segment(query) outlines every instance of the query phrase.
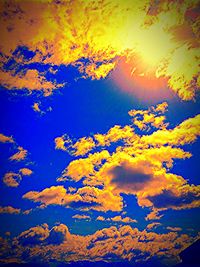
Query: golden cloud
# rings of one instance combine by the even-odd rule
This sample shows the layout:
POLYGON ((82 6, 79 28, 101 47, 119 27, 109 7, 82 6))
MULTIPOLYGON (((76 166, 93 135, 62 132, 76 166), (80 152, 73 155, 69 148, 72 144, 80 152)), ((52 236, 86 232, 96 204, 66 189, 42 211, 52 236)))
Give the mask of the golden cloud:
POLYGON ((14 154, 14 155, 9 158, 10 160, 15 161, 20 161, 25 159, 27 155, 28 151, 24 149, 25 148, 19 146, 18 148, 18 152, 14 154))
POLYGON ((117 216, 109 218, 107 218, 107 219, 102 216, 98 216, 96 219, 96 220, 103 221, 108 221, 119 222, 127 224, 132 223, 137 223, 137 220, 133 219, 129 217, 123 217, 119 215, 117 215, 117 216))
POLYGON ((146 228, 149 230, 149 229, 158 228, 156 227, 161 226, 161 223, 157 222, 153 222, 153 223, 148 224, 146 228))
POLYGON ((70 145, 65 147, 65 151, 73 151, 73 156, 78 156, 82 155, 85 157, 72 160, 57 181, 68 181, 72 180, 76 182, 81 181, 85 187, 91 187, 95 190, 99 191, 98 187, 101 186, 101 191, 109 192, 116 197, 122 198, 122 194, 131 194, 136 196, 139 206, 151 207, 152 211, 146 218, 148 220, 160 219, 159 211, 170 209, 187 209, 199 207, 200 203, 200 186, 191 185, 181 176, 170 172, 176 159, 185 159, 190 158, 192 154, 179 147, 195 142, 200 134, 200 115, 187 119, 173 128, 170 128, 168 123, 164 122, 166 120, 165 113, 167 110, 167 103, 164 102, 154 107, 151 107, 147 110, 132 110, 128 113, 133 119, 131 125, 127 125, 123 127, 117 126, 112 127, 106 134, 94 134, 93 136, 81 138, 74 142, 70 141, 70 145), (138 120, 142 123, 140 128, 140 134, 134 131, 138 126, 138 120), (156 118, 162 117, 165 118, 158 123, 156 122, 156 118), (84 141, 87 145, 86 148, 80 149, 84 141), (115 150, 110 151, 111 144, 115 146, 115 150), (101 153, 94 151, 102 147, 101 153), (151 130, 150 134, 147 133, 151 130))
POLYGON ((28 168, 23 168, 18 171, 24 176, 29 176, 33 173, 32 170, 31 170, 28 168))
POLYGON ((90 216, 86 215, 77 214, 71 217, 74 219, 83 220, 89 220, 92 218, 90 216))
POLYGON ((118 195, 116 195, 111 192, 106 190, 102 190, 94 187, 87 186, 80 188, 75 192, 71 193, 66 190, 63 186, 51 186, 53 187, 47 188, 40 192, 34 191, 27 192, 23 197, 32 201, 47 205, 61 205, 67 207, 72 207, 75 209, 85 210, 86 211, 90 209, 100 211, 106 211, 110 210, 115 211, 121 211, 122 207, 122 198, 118 195))
POLYGON ((12 187, 18 187, 20 182, 22 179, 21 175, 17 173, 11 172, 9 172, 5 174, 3 178, 3 181, 7 186, 12 187))
POLYGON ((16 260, 26 262, 30 262, 34 259, 38 259, 39 262, 48 262, 53 260, 58 262, 63 261, 69 262, 83 260, 88 260, 97 261, 102 260, 106 261, 121 260, 128 260, 134 262, 141 261, 141 255, 143 260, 146 260, 157 257, 161 259, 169 258, 177 263, 180 262, 179 253, 198 239, 199 239, 199 235, 195 238, 184 234, 179 234, 176 232, 170 232, 163 234, 158 234, 154 232, 145 230, 141 231, 136 228, 125 226, 118 228, 113 226, 99 230, 92 234, 85 236, 75 235, 70 233, 68 228, 65 224, 60 224, 50 229, 47 224, 43 224, 31 228, 23 232, 11 241, 13 249, 11 251, 11 243, 5 239, 0 240, 3 248, 2 253, 2 260, 4 263, 9 261, 16 260), (24 253, 26 250, 26 258, 24 258, 24 253))
POLYGON ((23 176, 29 176, 34 172, 28 168, 21 168, 17 173, 15 172, 8 172, 4 175, 3 180, 4 183, 9 187, 18 187, 20 183, 22 180, 23 176))
POLYGON ((14 141, 12 137, 9 137, 3 134, 0 134, 0 142, 5 143, 9 142, 7 143, 13 143, 14 141))
POLYGON ((1 213, 14 214, 19 214, 21 210, 17 208, 15 208, 11 206, 6 206, 4 207, 0 207, 0 213, 3 214, 1 213))

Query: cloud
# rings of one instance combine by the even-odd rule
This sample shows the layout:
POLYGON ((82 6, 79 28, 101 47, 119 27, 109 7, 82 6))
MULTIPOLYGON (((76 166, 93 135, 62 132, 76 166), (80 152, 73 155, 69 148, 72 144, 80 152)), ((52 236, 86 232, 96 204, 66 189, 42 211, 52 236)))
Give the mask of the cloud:
POLYGON ((163 192, 157 195, 148 197, 148 198, 153 204, 155 208, 161 208, 159 209, 166 208, 172 208, 176 210, 183 209, 189 209, 193 208, 198 207, 200 206, 200 186, 186 186, 186 191, 184 187, 182 187, 178 190, 163 190, 163 192))
POLYGON ((0 213, 3 214, 1 213, 14 214, 20 214, 20 211, 22 210, 13 207, 11 206, 6 206, 4 207, 0 207, 0 213))
POLYGON ((47 224, 43 224, 31 228, 23 232, 12 240, 12 251, 11 249, 11 242, 3 238, 1 243, 4 248, 1 258, 3 262, 16 259, 20 262, 21 261, 28 263, 36 259, 40 262, 49 262, 53 260, 57 262, 70 262, 84 260, 88 260, 97 261, 102 260, 106 261, 123 260, 127 260, 133 263, 139 262, 143 260, 147 261, 152 258, 158 257, 160 260, 169 258, 173 261, 179 262, 179 253, 198 239, 199 237, 194 238, 184 234, 180 234, 176 232, 169 232, 164 234, 160 234, 150 231, 145 230, 141 231, 136 228, 133 228, 129 226, 124 226, 117 228, 113 226, 99 230, 92 234, 84 236, 71 234, 67 226, 62 224, 49 228, 47 224))
POLYGON ((67 151, 67 148, 65 147, 66 143, 69 147, 69 145, 71 142, 71 141, 68 136, 64 135, 65 136, 55 138, 55 148, 58 149, 65 151, 67 151))
POLYGON ((7 186, 12 187, 18 187, 20 182, 22 179, 21 175, 17 173, 11 172, 9 172, 5 174, 3 178, 3 181, 7 186))
POLYGON ((127 192, 131 192, 140 190, 144 189, 145 184, 149 181, 153 179, 150 174, 145 174, 143 171, 133 167, 127 162, 123 162, 122 164, 121 162, 121 166, 117 166, 110 170, 110 173, 112 177, 111 184, 112 185, 113 185, 120 188, 123 191, 127 192))
POLYGON ((14 154, 14 155, 9 158, 10 160, 15 161, 20 161, 25 159, 27 155, 28 151, 24 149, 25 148, 19 146, 18 148, 18 152, 14 154))
POLYGON ((46 223, 40 226, 36 226, 29 229, 23 232, 18 236, 17 240, 20 244, 24 246, 29 245, 34 245, 39 244, 44 240, 49 237, 49 231, 48 226, 46 223))
POLYGON ((0 142, 5 143, 13 143, 14 141, 12 137, 7 136, 3 134, 0 134, 0 142))
POLYGON ((28 168, 21 168, 18 173, 14 172, 8 172, 4 175, 3 180, 4 183, 9 187, 18 187, 20 183, 22 180, 23 176, 29 176, 34 172, 28 168))
POLYGON ((151 212, 146 216, 145 220, 158 220, 164 215, 159 215, 159 211, 155 209, 153 209, 152 212, 151 212))
POLYGON ((106 220, 105 217, 101 216, 99 216, 95 219, 101 221, 105 221, 106 220))
POLYGON ((35 102, 32 107, 35 112, 42 113, 42 112, 39 106, 39 103, 35 102))
POLYGON ((109 218, 105 218, 102 216, 98 216, 96 220, 103 221, 108 221, 119 222, 127 224, 132 223, 137 223, 137 220, 133 219, 129 217, 124 217, 123 219, 123 217, 118 215, 118 216, 113 217, 109 218))
POLYGON ((32 170, 31 170, 28 168, 23 168, 18 171, 24 176, 29 176, 33 173, 32 170))
MULTIPOLYGON (((135 195, 139 206, 144 207, 149 207, 152 211, 145 219, 150 220, 161 219, 159 212, 168 209, 186 209, 198 207, 200 206, 199 198, 200 190, 199 186, 190 185, 188 181, 181 176, 170 172, 175 160, 191 158, 192 154, 186 151, 181 147, 195 142, 200 134, 200 115, 187 119, 172 129, 166 121, 163 125, 163 122, 155 125, 155 119, 164 116, 167 109, 167 103, 163 102, 146 110, 133 110, 128 113, 133 119, 132 124, 122 127, 118 126, 114 126, 104 134, 94 134, 93 136, 81 138, 74 142, 70 141, 70 148, 76 148, 73 152, 73 156, 80 156, 76 159, 72 160, 62 173, 61 177, 57 181, 72 181, 77 182, 81 181, 85 187, 91 187, 98 192, 101 187, 101 194, 96 195, 101 199, 102 191, 109 192, 117 198, 122 200, 115 202, 123 204, 122 199, 124 194, 135 195), (87 145, 87 149, 80 150, 83 140, 93 145, 87 145), (138 127, 138 121, 142 121, 143 127, 138 127), (137 119, 136 126, 134 118, 137 119), (147 120, 144 115, 148 115, 147 120), (81 154, 84 158, 80 158, 81 154)), ((65 145, 66 151, 69 150, 65 145)), ((96 204, 99 201, 95 200, 96 204)))
POLYGON ((182 228, 178 227, 171 227, 169 226, 165 228, 170 231, 176 231, 174 232, 181 231, 182 231, 182 228))
POLYGON ((67 226, 63 224, 59 224, 58 226, 55 226, 50 230, 48 239, 47 240, 48 243, 55 244, 60 244, 71 239, 71 235, 69 231, 67 226))
POLYGON ((156 227, 161 226, 161 223, 157 222, 153 222, 153 223, 148 224, 146 228, 149 230, 149 229, 158 228, 156 227))
POLYGON ((167 102, 162 102, 164 103, 159 104, 155 107, 151 107, 147 110, 132 110, 127 113, 132 117, 133 117, 133 124, 139 128, 141 130, 147 130, 152 128, 153 127, 159 129, 159 128, 162 129, 166 128, 168 125, 169 124, 165 123, 166 117, 163 115, 167 110, 168 105, 167 102))
POLYGON ((19 75, 10 72, 4 71, 0 71, 0 82, 3 87, 5 87, 10 90, 13 89, 17 90, 21 90, 25 89, 31 91, 42 91, 44 92, 44 96, 48 96, 53 93, 51 92, 54 90, 62 86, 59 84, 54 84, 51 82, 46 80, 44 76, 43 76, 36 70, 28 69, 25 74, 17 74, 19 75))
POLYGON ((189 100, 194 98, 199 86, 198 74, 199 70, 198 65, 199 46, 198 37, 198 24, 193 14, 198 17, 196 1, 182 3, 169 1, 152 3, 152 1, 137 1, 133 6, 131 2, 117 2, 104 0, 100 4, 95 2, 78 2, 67 5, 53 1, 32 3, 33 2, 21 2, 13 1, 9 3, 2 1, 1 6, 2 14, 1 18, 2 34, 0 45, 3 63, 11 59, 15 60, 14 70, 8 69, 3 64, 1 74, 1 83, 9 89, 13 88, 44 91, 45 96, 51 94, 53 90, 60 86, 54 82, 46 80, 43 72, 39 73, 37 69, 27 69, 27 65, 31 63, 31 68, 36 64, 40 63, 50 70, 52 65, 57 66, 63 65, 76 67, 84 78, 98 79, 105 78, 115 68, 120 57, 131 63, 132 80, 138 81, 138 77, 152 75, 155 79, 162 78, 166 79, 167 85, 184 100, 189 100), (22 52, 26 48, 30 56, 22 52), (24 70, 19 75, 19 69, 24 70))
MULTIPOLYGON (((71 161, 67 168, 63 171, 62 176, 63 177, 59 177, 59 180, 63 181, 69 179, 71 179, 77 181, 81 180, 84 177, 91 186, 93 181, 92 176, 93 178, 96 172, 95 170, 99 169, 103 161, 104 161, 110 157, 109 151, 105 150, 100 151, 102 152, 98 152, 90 155, 86 158, 71 161)), ((98 183, 97 178, 96 176, 95 183, 98 183)))
POLYGON ((91 217, 87 215, 83 215, 77 214, 73 216, 72 217, 72 218, 80 220, 90 220, 91 218, 91 217))
POLYGON ((113 194, 112 192, 88 186, 80 188, 75 192, 71 193, 66 190, 63 186, 51 186, 53 187, 47 188, 40 192, 34 191, 27 192, 23 197, 32 201, 47 205, 61 205, 65 207, 71 207, 74 209, 86 210, 85 211, 92 209, 92 210, 103 211, 105 212, 109 210, 116 211, 121 211, 122 207, 122 198, 118 195, 113 194))

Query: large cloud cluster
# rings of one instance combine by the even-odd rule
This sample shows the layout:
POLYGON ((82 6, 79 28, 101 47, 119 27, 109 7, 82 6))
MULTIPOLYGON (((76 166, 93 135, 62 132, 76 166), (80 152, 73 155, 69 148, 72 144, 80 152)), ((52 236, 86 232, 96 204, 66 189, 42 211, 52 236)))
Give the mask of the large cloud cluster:
MULTIPOLYGON (((69 141, 69 137, 59 137, 63 142, 62 150, 67 151, 80 158, 71 161, 58 179, 59 182, 70 181, 76 182, 78 188, 71 192, 60 185, 45 189, 41 192, 31 191, 24 195, 25 198, 47 205, 56 204, 86 210, 91 209, 101 211, 122 211, 123 207, 123 194, 135 196, 140 207, 149 207, 151 212, 146 219, 160 219, 159 211, 170 209, 177 210, 195 208, 200 206, 200 186, 190 184, 185 178, 170 171, 174 165, 174 160, 191 158, 192 154, 180 147, 194 142, 200 134, 200 119, 199 115, 188 119, 173 128, 169 128, 169 125, 165 123, 165 113, 167 106, 166 102, 151 108, 147 111, 133 110, 128 113, 132 116, 133 124, 122 127, 118 126, 114 126, 105 134, 94 134, 93 136, 81 138, 74 143, 69 141), (162 123, 157 124, 155 121, 162 116, 162 123), (93 145, 81 146, 83 142, 91 143, 93 145)), ((57 142, 58 138, 55 138, 56 148, 58 148, 57 142)))
POLYGON ((150 260, 151 258, 156 257, 163 259, 168 258, 172 261, 179 261, 179 253, 193 242, 200 237, 193 238, 183 234, 178 234, 178 232, 168 232, 164 234, 158 234, 154 232, 144 230, 140 232, 137 228, 133 228, 129 226, 123 226, 119 228, 114 227, 106 228, 99 230, 93 234, 85 236, 75 235, 70 233, 68 228, 65 224, 60 224, 50 229, 47 224, 43 224, 31 228, 23 232, 15 238, 9 241, 5 239, 1 239, 1 262, 7 263, 11 260, 14 262, 28 262, 35 261, 39 262, 60 261, 64 262, 84 260, 91 260, 95 261, 102 260, 108 261, 113 260, 130 260, 134 262, 150 260))

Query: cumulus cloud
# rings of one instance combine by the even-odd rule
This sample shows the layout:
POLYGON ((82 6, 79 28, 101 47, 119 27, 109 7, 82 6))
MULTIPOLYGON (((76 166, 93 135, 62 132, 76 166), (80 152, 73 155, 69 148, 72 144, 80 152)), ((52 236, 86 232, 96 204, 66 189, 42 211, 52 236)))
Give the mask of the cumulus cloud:
POLYGON ((119 215, 114 217, 108 218, 106 218, 102 216, 98 216, 96 220, 103 221, 107 221, 118 222, 127 224, 132 223, 137 223, 137 220, 131 218, 127 216, 125 217, 123 217, 119 215))
POLYGON ((9 172, 5 174, 3 178, 3 181, 7 186, 12 187, 18 187, 20 182, 22 179, 21 175, 17 173, 11 172, 9 172))
POLYGON ((18 171, 24 176, 29 176, 33 173, 32 170, 31 170, 28 168, 22 168, 18 171))
POLYGON ((168 86, 184 100, 193 99, 199 87, 198 71, 199 41, 197 1, 187 1, 183 3, 167 1, 162 2, 142 1, 137 1, 133 4, 128 1, 123 3, 119 1, 86 2, 81 0, 67 5, 63 0, 59 3, 54 1, 42 2, 11 1, 13 2, 2 1, 0 6, 1 14, 2 37, 0 44, 0 49, 2 60, 5 64, 10 58, 15 60, 14 71, 2 66, 1 75, 1 83, 9 89, 15 88, 19 89, 40 90, 46 95, 51 94, 54 89, 60 86, 51 81, 45 79, 44 73, 39 73, 37 69, 27 69, 27 64, 41 63, 51 70, 49 66, 70 65, 75 66, 84 78, 98 79, 105 78, 115 67, 120 57, 131 63, 131 71, 134 81, 138 81, 138 77, 154 75, 155 79, 164 77, 168 86), (31 56, 26 57, 21 49, 25 47, 31 56), (22 69, 21 74, 17 70, 22 69), (143 63, 138 65, 137 61, 143 63))
POLYGON ((41 113, 42 112, 40 108, 39 103, 35 102, 32 107, 35 112, 41 113))
POLYGON ((24 149, 25 148, 19 146, 17 149, 18 149, 18 152, 14 154, 14 155, 9 158, 10 160, 15 161, 20 161, 25 159, 27 155, 27 153, 28 151, 24 149))
POLYGON ((148 220, 158 220, 164 215, 159 215, 159 211, 155 209, 153 209, 152 212, 151 212, 147 215, 145 219, 148 220))
POLYGON ((92 209, 99 211, 106 211, 110 210, 115 211, 121 211, 123 205, 122 198, 118 195, 116 195, 109 191, 87 186, 80 188, 75 192, 71 193, 66 190, 63 186, 51 186, 53 187, 47 188, 40 192, 34 191, 27 192, 23 197, 32 201, 47 205, 61 205, 67 207, 71 207, 75 209, 86 210, 92 209))
MULTIPOLYGON (((74 157, 79 156, 78 159, 72 160, 62 173, 61 177, 57 181, 65 181, 72 180, 76 182, 82 181, 83 186, 95 188, 101 187, 101 191, 110 192, 117 200, 117 196, 122 199, 122 194, 130 194, 136 196, 137 200, 139 206, 152 208, 152 212, 146 217, 146 220, 159 220, 162 216, 158 213, 167 209, 186 209, 199 207, 200 203, 200 187, 197 185, 190 185, 188 181, 181 176, 170 172, 175 160, 191 158, 192 154, 186 151, 181 147, 185 145, 194 143, 200 135, 200 115, 187 119, 172 129, 166 121, 165 113, 167 110, 167 103, 163 102, 146 110, 132 110, 128 113, 132 118, 132 124, 123 127, 117 126, 112 127, 106 134, 94 134, 93 136, 81 138, 73 142, 70 140, 69 146, 65 143, 65 150, 72 152, 74 157), (87 144, 87 149, 80 147, 84 140, 87 144), (158 123, 154 121, 161 116, 165 119, 158 123), (138 121, 142 123, 142 127, 138 127, 138 121), (83 158, 79 158, 84 153, 83 158)), ((122 200, 117 202, 123 204, 122 200)))
POLYGON ((40 262, 48 262, 53 260, 58 262, 63 261, 69 262, 83 260, 90 260, 94 261, 103 260, 107 261, 120 260, 128 260, 134 262, 139 262, 143 260, 147 261, 153 257, 158 257, 162 260, 167 258, 177 262, 179 261, 179 253, 198 239, 199 237, 194 238, 184 234, 179 234, 176 232, 169 232, 164 234, 160 234, 150 231, 145 230, 141 231, 136 228, 133 228, 129 226, 124 226, 117 228, 113 226, 99 230, 91 235, 83 236, 71 234, 67 226, 63 224, 56 225, 50 229, 47 224, 43 224, 31 228, 23 232, 11 241, 14 245, 11 251, 11 244, 6 239, 2 239, 1 242, 3 249, 1 253, 1 257, 3 262, 16 259, 20 262, 30 262, 36 259, 40 262))
POLYGON ((15 172, 8 172, 4 175, 3 180, 4 183, 9 187, 18 187, 20 183, 22 180, 23 176, 29 176, 34 172, 28 168, 21 168, 17 173, 15 172))
POLYGON ((181 231, 182 231, 182 228, 178 227, 173 227, 169 226, 165 228, 170 231, 176 231, 174 232, 181 231))
POLYGON ((153 222, 153 223, 148 224, 146 228, 149 230, 149 229, 158 228, 156 227, 161 226, 161 223, 157 222, 153 222))
POLYGON ((19 90, 26 89, 30 91, 42 91, 44 92, 44 96, 47 96, 51 94, 53 90, 58 88, 62 86, 61 85, 57 85, 52 83, 52 82, 46 80, 44 76, 40 75, 38 71, 29 69, 30 70, 27 70, 25 74, 19 75, 5 71, 0 71, 0 84, 10 90, 12 89, 19 90))
POLYGON ((0 213, 3 214, 3 213, 8 214, 19 214, 21 210, 17 208, 15 208, 11 206, 7 206, 3 207, 1 205, 0 209, 0 213))
POLYGON ((5 135, 1 133, 0 136, 0 142, 5 143, 13 143, 14 142, 13 138, 5 135))
POLYGON ((74 219, 83 220, 89 220, 92 218, 88 215, 85 215, 77 214, 71 217, 74 219))

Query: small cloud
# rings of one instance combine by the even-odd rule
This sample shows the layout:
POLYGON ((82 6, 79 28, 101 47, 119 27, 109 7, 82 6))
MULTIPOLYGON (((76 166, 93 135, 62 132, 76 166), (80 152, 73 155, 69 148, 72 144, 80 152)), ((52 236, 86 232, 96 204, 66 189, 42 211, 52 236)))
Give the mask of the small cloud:
POLYGON ((103 221, 111 221, 115 222, 128 223, 128 224, 131 223, 137 223, 137 220, 133 219, 129 217, 124 217, 124 218, 121 216, 117 216, 109 218, 106 218, 102 216, 98 216, 96 219, 96 220, 103 221))
POLYGON ((35 102, 32 107, 35 112, 41 113, 41 110, 39 106, 39 103, 35 102))
POLYGON ((24 176, 29 176, 33 173, 32 170, 31 170, 28 168, 22 168, 18 171, 24 176))
POLYGON ((83 215, 77 214, 73 216, 72 217, 72 218, 80 220, 90 220, 91 218, 91 217, 87 215, 83 215))
POLYGON ((157 227, 162 225, 162 224, 158 222, 154 222, 149 224, 148 224, 146 228, 149 230, 154 229, 152 228, 157 228, 157 227))
POLYGON ((3 134, 0 134, 0 142, 5 143, 14 143, 14 141, 12 137, 7 136, 3 134))
POLYGON ((159 215, 159 210, 154 209, 146 216, 145 220, 158 220, 164 215, 159 215))
POLYGON ((18 148, 18 152, 14 154, 14 155, 9 158, 10 160, 15 161, 20 161, 25 159, 27 155, 28 151, 24 149, 25 148, 19 146, 18 148))
POLYGON ((3 214, 1 213, 8 214, 20 214, 21 210, 13 207, 11 206, 6 206, 4 207, 0 206, 0 213, 3 214))
POLYGON ((95 219, 101 221, 105 221, 106 220, 105 217, 101 216, 99 216, 95 219))
POLYGON ((171 227, 169 226, 165 228, 168 229, 166 230, 177 232, 178 231, 182 231, 182 228, 178 227, 171 227))
POLYGON ((120 216, 117 216, 110 218, 110 220, 115 222, 130 223, 137 223, 137 220, 133 219, 129 217, 125 217, 123 218, 120 216))
POLYGON ((9 172, 5 174, 3 178, 3 182, 9 187, 18 187, 20 183, 21 179, 22 181, 22 176, 20 174, 12 172, 9 172))
POLYGON ((21 168, 18 173, 13 172, 9 172, 4 175, 3 180, 3 181, 7 186, 12 187, 18 187, 20 183, 22 180, 23 176, 29 176, 33 173, 32 170, 31 170, 27 168, 21 168))

